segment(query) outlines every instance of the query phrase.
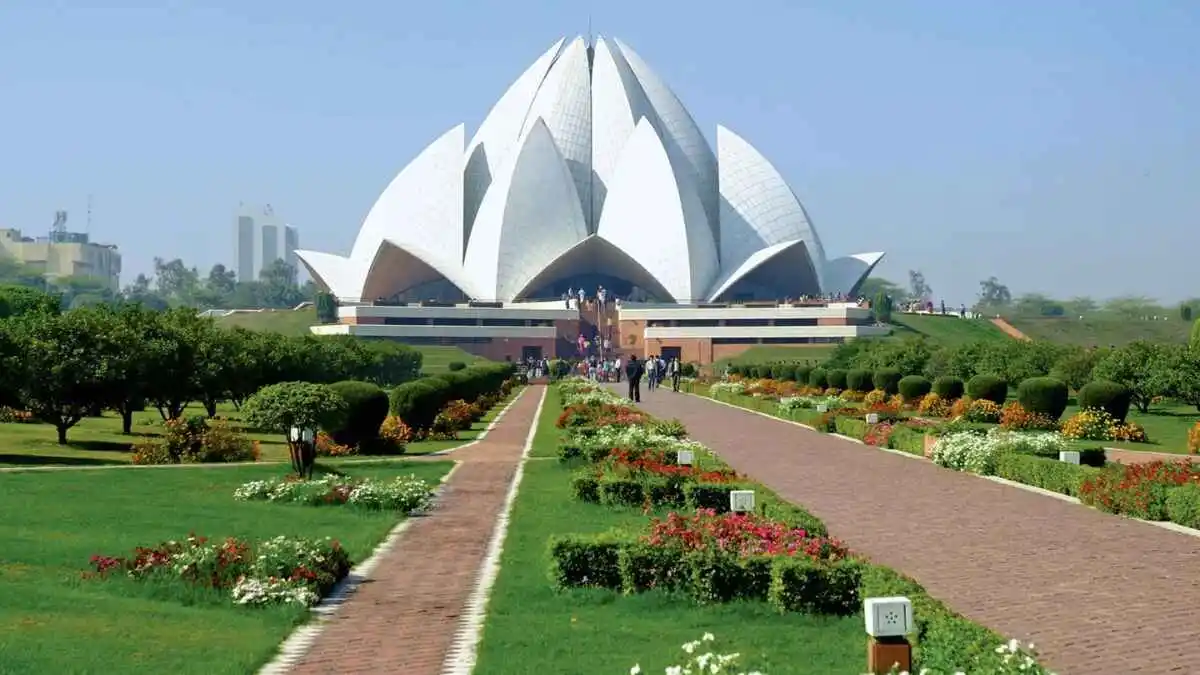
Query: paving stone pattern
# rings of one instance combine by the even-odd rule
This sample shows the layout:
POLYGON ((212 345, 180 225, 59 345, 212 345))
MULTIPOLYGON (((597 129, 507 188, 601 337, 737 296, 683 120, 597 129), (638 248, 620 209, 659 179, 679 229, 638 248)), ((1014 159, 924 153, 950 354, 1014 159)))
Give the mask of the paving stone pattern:
POLYGON ((454 453, 448 458, 463 461, 446 485, 439 505, 430 515, 416 518, 395 547, 331 620, 304 658, 290 672, 296 675, 371 673, 403 673, 407 675, 439 675, 473 589, 498 516, 502 508, 544 388, 527 387, 501 420, 480 443, 454 453))
POLYGON ((698 397, 658 390, 643 394, 642 408, 659 417, 680 419, 694 438, 716 450, 729 464, 821 517, 834 535, 877 562, 909 574, 955 610, 1007 636, 1035 642, 1046 663, 1061 674, 1197 672, 1200 655, 1195 623, 1200 605, 1200 538, 1170 531, 867 447, 698 397))

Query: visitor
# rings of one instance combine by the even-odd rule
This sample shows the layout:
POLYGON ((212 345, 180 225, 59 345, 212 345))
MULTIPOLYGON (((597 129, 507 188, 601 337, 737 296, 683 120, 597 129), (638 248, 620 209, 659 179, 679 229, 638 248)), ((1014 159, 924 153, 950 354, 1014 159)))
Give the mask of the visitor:
POLYGON ((619 356, 614 357, 614 369, 616 378, 616 382, 620 383, 622 364, 622 362, 619 356))
POLYGON ((668 374, 671 378, 673 391, 678 393, 680 384, 681 372, 681 365, 678 358, 672 358, 668 367, 668 374))
POLYGON ((632 356, 629 361, 626 367, 626 373, 628 384, 629 398, 635 402, 640 402, 640 381, 644 371, 642 366, 636 356, 632 356))
POLYGON ((561 297, 564 303, 565 309, 570 309, 570 296, 569 291, 563 293, 561 297))
POLYGON ((577 291, 578 303, 578 308, 582 311, 584 307, 586 296, 584 289, 582 287, 577 291))
POLYGON ((657 360, 654 355, 648 355, 645 360, 643 369, 647 382, 647 388, 651 391, 655 389, 657 382, 656 364, 657 360))

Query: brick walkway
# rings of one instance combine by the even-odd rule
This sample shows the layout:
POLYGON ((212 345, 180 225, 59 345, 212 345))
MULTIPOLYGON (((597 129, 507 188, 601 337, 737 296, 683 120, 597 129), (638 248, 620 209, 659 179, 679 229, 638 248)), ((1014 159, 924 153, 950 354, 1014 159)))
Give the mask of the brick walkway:
POLYGON ((711 447, 738 471, 751 475, 787 498, 810 509, 827 523, 831 532, 876 561, 909 574, 952 608, 1008 636, 1036 642, 1044 660, 1061 674, 1194 672, 1200 660, 1200 644, 1193 621, 1200 603, 1199 539, 866 447, 693 396, 643 389, 643 408, 656 416, 681 419, 693 437, 711 447))
POLYGON ((403 534, 396 548, 385 558, 328 623, 304 658, 290 672, 296 674, 403 673, 407 675, 440 675, 476 581, 498 515, 501 510, 544 388, 527 387, 501 420, 480 443, 453 453, 449 458, 463 462, 446 485, 439 506, 428 516, 417 518, 403 534))

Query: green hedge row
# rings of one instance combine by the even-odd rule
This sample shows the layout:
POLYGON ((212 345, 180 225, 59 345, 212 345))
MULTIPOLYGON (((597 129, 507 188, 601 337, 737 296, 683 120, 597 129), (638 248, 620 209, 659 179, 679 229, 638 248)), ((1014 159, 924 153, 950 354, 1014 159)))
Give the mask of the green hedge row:
POLYGON ((484 394, 499 391, 505 380, 511 377, 515 371, 514 365, 509 363, 486 363, 467 367, 461 370, 447 372, 421 378, 395 387, 390 393, 390 413, 397 416, 413 429, 424 430, 431 428, 437 415, 449 402, 457 400, 474 401, 484 394))

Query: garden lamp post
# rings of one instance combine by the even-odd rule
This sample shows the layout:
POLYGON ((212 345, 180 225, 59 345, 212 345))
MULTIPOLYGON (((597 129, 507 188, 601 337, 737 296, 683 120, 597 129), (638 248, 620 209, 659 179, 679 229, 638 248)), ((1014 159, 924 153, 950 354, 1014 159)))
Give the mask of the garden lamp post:
POLYGON ((294 426, 290 428, 289 439, 289 447, 293 466, 299 476, 303 478, 311 478, 313 465, 315 461, 315 447, 314 443, 315 433, 311 428, 294 426))

